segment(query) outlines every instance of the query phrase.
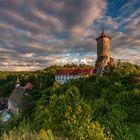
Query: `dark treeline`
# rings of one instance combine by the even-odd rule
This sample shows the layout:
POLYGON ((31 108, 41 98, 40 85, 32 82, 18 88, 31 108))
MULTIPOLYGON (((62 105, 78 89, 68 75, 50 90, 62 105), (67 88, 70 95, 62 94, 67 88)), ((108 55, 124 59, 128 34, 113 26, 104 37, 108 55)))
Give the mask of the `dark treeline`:
MULTIPOLYGON (((51 140, 51 137, 74 140, 98 140, 102 139, 129 140, 140 140, 140 108, 139 110, 140 102, 140 67, 129 63, 118 62, 116 66, 112 69, 111 73, 106 73, 101 76, 95 75, 88 78, 73 80, 66 84, 60 85, 54 78, 56 70, 61 66, 52 66, 41 71, 31 72, 12 73, 8 72, 0 72, 0 96, 8 97, 14 88, 17 75, 19 76, 22 85, 24 86, 27 82, 31 82, 33 85, 33 89, 28 96, 25 96, 23 100, 22 111, 20 115, 12 117, 8 122, 1 126, 1 134, 6 131, 7 135, 4 136, 12 135, 11 131, 17 136, 22 135, 24 132, 28 132, 29 136, 32 132, 36 132, 41 137, 46 136, 51 140)), ((90 67, 92 66, 80 65, 78 66, 74 64, 68 64, 63 67, 90 67)))

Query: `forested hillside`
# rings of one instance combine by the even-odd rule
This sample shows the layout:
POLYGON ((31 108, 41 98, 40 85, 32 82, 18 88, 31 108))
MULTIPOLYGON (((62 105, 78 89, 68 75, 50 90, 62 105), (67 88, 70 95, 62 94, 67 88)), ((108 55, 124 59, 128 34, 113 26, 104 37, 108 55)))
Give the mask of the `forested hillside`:
MULTIPOLYGON (((8 122, 2 125, 0 129, 2 139, 12 139, 12 137, 16 139, 24 138, 29 139, 58 139, 66 140, 64 139, 75 140, 108 140, 112 139, 117 140, 139 140, 140 138, 140 68, 139 66, 128 63, 118 62, 116 66, 112 70, 110 73, 106 73, 100 76, 94 75, 88 78, 83 79, 79 79, 71 81, 67 84, 61 85, 56 81, 54 79, 54 75, 59 66, 53 66, 45 69, 41 71, 33 72, 0 72, 0 96, 5 98, 9 96, 15 86, 16 76, 18 75, 21 81, 21 85, 25 85, 27 82, 31 82, 33 85, 33 89, 30 94, 24 97, 22 107, 23 111, 19 116, 15 116, 11 118, 8 122)), ((82 65, 78 66, 73 64, 74 65, 66 65, 63 67, 89 67, 91 66, 82 65)))

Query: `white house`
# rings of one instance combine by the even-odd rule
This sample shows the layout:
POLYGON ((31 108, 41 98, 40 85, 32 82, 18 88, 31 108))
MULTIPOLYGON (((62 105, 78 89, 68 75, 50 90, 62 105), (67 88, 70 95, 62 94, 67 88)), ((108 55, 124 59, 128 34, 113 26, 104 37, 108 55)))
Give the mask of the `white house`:
POLYGON ((94 68, 60 68, 62 69, 58 69, 55 75, 55 80, 59 82, 61 84, 63 84, 69 81, 69 80, 81 78, 90 76, 91 75, 94 73, 94 68))

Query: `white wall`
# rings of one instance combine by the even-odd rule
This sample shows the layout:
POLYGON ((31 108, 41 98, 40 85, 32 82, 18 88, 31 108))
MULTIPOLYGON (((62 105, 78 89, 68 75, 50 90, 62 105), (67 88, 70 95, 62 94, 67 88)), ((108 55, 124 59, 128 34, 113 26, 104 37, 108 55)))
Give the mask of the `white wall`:
MULTIPOLYGON (((55 75, 55 80, 59 82, 61 84, 63 84, 69 81, 69 80, 76 79, 80 78, 81 76, 81 78, 85 76, 83 75, 55 75)), ((86 78, 88 75, 85 75, 86 78)))
POLYGON ((8 110, 10 110, 15 114, 19 114, 20 109, 15 107, 12 102, 13 101, 9 101, 8 99, 8 110))

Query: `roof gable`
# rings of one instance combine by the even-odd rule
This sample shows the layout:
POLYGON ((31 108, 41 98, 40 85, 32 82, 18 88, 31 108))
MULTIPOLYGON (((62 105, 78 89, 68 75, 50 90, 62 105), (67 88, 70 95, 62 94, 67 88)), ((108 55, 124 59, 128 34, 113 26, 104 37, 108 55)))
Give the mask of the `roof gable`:
POLYGON ((26 90, 24 87, 18 86, 20 87, 16 87, 13 91, 8 99, 8 101, 12 102, 12 104, 16 107, 20 107, 21 103, 21 101, 24 95, 23 95, 26 90))

